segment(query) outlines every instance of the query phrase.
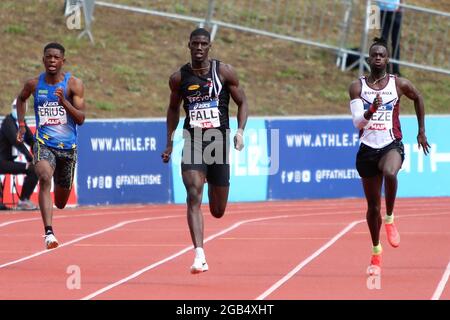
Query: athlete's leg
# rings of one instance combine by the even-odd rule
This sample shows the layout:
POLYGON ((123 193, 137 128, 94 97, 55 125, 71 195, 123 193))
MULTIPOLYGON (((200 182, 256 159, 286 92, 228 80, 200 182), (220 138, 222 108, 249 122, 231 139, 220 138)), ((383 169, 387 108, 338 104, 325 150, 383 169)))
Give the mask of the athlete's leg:
POLYGON ((203 235, 204 229, 203 216, 201 210, 202 199, 204 182, 205 182, 205 172, 198 170, 186 170, 182 172, 183 182, 185 186, 187 193, 187 214, 188 224, 192 241, 195 248, 203 248, 203 235))
POLYGON ((394 217, 393 213, 396 196, 397 188, 397 174, 401 167, 402 163, 402 157, 397 149, 392 149, 385 154, 380 160, 379 164, 379 168, 382 172, 384 177, 386 212, 385 226, 388 240, 391 246, 398 247, 400 243, 400 235, 394 223, 394 217))
POLYGON ((52 249, 58 247, 58 242, 53 233, 52 223, 53 213, 53 203, 50 192, 51 190, 52 181, 56 166, 56 158, 53 150, 38 142, 33 145, 35 172, 38 177, 40 186, 39 191, 39 204, 45 230, 44 242, 47 249, 52 249))
POLYGON ((74 172, 76 164, 77 158, 77 150, 55 150, 56 156, 56 167, 54 175, 55 187, 54 192, 55 204, 57 208, 62 209, 66 206, 68 200, 71 192, 74 176, 74 172))
POLYGON ((397 178, 398 171, 400 170, 402 163, 402 159, 400 153, 396 149, 392 149, 383 156, 380 160, 379 164, 379 168, 382 173, 384 177, 385 197, 387 215, 391 215, 393 212, 395 202, 398 183, 397 178))
POLYGON ((66 205, 70 195, 71 191, 71 189, 67 189, 55 184, 54 193, 55 202, 55 206, 59 209, 64 209, 66 205))
POLYGON ((230 181, 229 147, 229 138, 222 133, 220 133, 219 138, 216 139, 215 144, 215 163, 207 166, 207 172, 209 206, 211 214, 216 218, 220 218, 224 215, 228 200, 230 181))
POLYGON ((220 218, 224 215, 227 204, 229 191, 229 186, 219 186, 209 183, 208 186, 209 206, 211 214, 216 218, 220 218))
POLYGON ((381 252, 382 252, 380 240, 380 232, 382 221, 380 210, 381 202, 381 190, 383 178, 381 174, 376 175, 376 176, 368 178, 362 178, 363 185, 368 207, 366 217, 367 222, 371 236, 372 242, 372 254, 370 264, 366 272, 370 275, 379 274, 381 271, 381 252))
POLYGON ((366 217, 367 223, 370 231, 373 247, 379 245, 380 233, 380 229, 382 224, 382 220, 380 211, 381 207, 381 191, 383 175, 379 174, 375 176, 368 178, 362 178, 363 187, 366 198, 368 208, 367 209, 366 217))
POLYGON ((39 181, 39 205, 43 222, 45 227, 52 227, 53 205, 50 190, 51 192, 51 187, 54 170, 53 168, 47 160, 41 160, 36 163, 35 167, 35 171, 38 177, 39 181))

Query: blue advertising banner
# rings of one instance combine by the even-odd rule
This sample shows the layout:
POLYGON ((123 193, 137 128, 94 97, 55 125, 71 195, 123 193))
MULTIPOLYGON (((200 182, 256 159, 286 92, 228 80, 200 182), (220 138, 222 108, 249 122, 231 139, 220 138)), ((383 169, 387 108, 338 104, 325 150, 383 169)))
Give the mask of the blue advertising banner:
POLYGON ((273 143, 278 143, 279 149, 279 169, 269 176, 269 199, 277 200, 288 199, 353 197, 362 197, 363 193, 360 178, 355 166, 355 158, 359 146, 358 131, 354 128, 350 118, 316 118, 312 119, 295 119, 269 120, 268 125, 270 136, 278 130, 279 140, 269 139, 270 144, 269 149, 274 150, 273 143))
MULTIPOLYGON (((267 199, 268 174, 267 176, 269 164, 268 160, 267 139, 267 132, 265 126, 265 120, 261 119, 249 119, 247 123, 244 138, 244 149, 240 151, 235 150, 232 142, 237 127, 237 123, 235 119, 230 119, 230 125, 231 129, 230 134, 231 143, 230 148, 230 186, 229 201, 233 202, 242 201, 263 201, 267 199)), ((181 155, 184 142, 182 128, 182 122, 181 120, 174 136, 174 147, 171 159, 172 168, 174 203, 186 203, 186 191, 182 181, 181 172, 181 155)), ((203 202, 208 202, 208 188, 206 183, 203 193, 203 202)))
POLYGON ((402 197, 441 196, 450 196, 450 126, 450 116, 426 116, 425 121, 426 136, 431 147, 429 156, 424 155, 423 150, 418 148, 417 138, 418 130, 417 120, 415 116, 409 116, 400 118, 403 136, 403 141, 405 148, 405 160, 399 173, 398 196, 402 197))
POLYGON ((170 166, 162 163, 160 155, 165 148, 166 140, 166 131, 165 122, 161 121, 89 121, 79 128, 78 165, 78 175, 77 180, 78 202, 83 205, 92 204, 152 203, 168 203, 171 199, 171 187, 170 166))
MULTIPOLYGON (((232 141, 237 125, 235 119, 231 120, 230 174, 231 172, 229 202, 352 197, 364 197, 361 182, 355 167, 355 159, 359 144, 358 131, 354 128, 350 117, 341 118, 337 117, 317 118, 274 118, 269 120, 254 118, 249 119, 244 136, 245 148, 239 152, 234 149, 232 141)), ((87 121, 79 130, 79 153, 77 173, 77 184, 78 203, 82 205, 136 203, 185 203, 186 193, 181 177, 180 163, 183 144, 181 120, 174 138, 174 148, 170 164, 163 164, 160 156, 166 145, 166 128, 164 120, 124 121, 103 121, 87 121)), ((415 116, 401 116, 401 121, 405 151, 405 160, 399 175, 398 197, 450 196, 450 149, 449 130, 450 116, 426 116, 426 133, 432 149, 427 157, 417 147, 417 120, 415 116)), ((203 202, 208 202, 208 189, 205 183, 203 202)))

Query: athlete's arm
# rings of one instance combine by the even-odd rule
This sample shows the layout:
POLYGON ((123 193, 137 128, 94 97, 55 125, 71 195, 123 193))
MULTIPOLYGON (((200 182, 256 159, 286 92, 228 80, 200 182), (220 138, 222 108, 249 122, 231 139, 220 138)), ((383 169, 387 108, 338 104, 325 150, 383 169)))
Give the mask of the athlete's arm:
POLYGON ((349 95, 351 100, 350 103, 350 107, 352 114, 353 123, 356 128, 361 129, 365 127, 368 123, 372 116, 377 110, 382 103, 381 97, 378 95, 374 100, 372 106, 368 110, 364 111, 364 105, 362 99, 360 98, 361 88, 361 84, 360 80, 355 80, 350 86, 349 91, 349 95))
POLYGON ((171 91, 169 104, 166 116, 167 137, 166 148, 162 155, 163 162, 167 163, 170 159, 172 151, 173 145, 173 134, 177 127, 179 121, 180 113, 180 106, 182 99, 180 92, 181 74, 182 72, 178 71, 171 75, 169 82, 169 86, 171 91))
POLYGON ((84 100, 84 86, 81 80, 75 77, 71 77, 68 82, 73 104, 65 98, 64 93, 62 88, 58 88, 55 92, 55 95, 58 96, 60 104, 65 108, 67 113, 72 117, 77 125, 82 125, 85 120, 85 110, 86 108, 84 100))
POLYGON ((421 94, 414 86, 410 81, 404 78, 396 78, 396 82, 397 90, 399 97, 403 94, 413 101, 418 122, 418 132, 417 139, 419 147, 422 147, 425 154, 428 154, 430 146, 427 140, 425 133, 425 124, 424 119, 425 115, 423 98, 421 94))
POLYGON ((25 119, 26 110, 25 105, 26 107, 26 100, 32 95, 35 90, 36 86, 38 82, 38 78, 27 80, 23 88, 19 94, 17 98, 16 106, 17 110, 17 117, 19 125, 19 129, 17 133, 17 142, 23 142, 23 138, 26 131, 24 119, 25 119))
POLYGON ((234 138, 234 142, 235 148, 239 151, 243 149, 244 145, 243 140, 243 134, 246 124, 248 116, 248 105, 245 93, 243 89, 239 85, 239 80, 237 74, 232 66, 227 64, 221 64, 220 73, 224 78, 230 92, 232 98, 238 107, 237 117, 238 129, 236 134, 234 138))

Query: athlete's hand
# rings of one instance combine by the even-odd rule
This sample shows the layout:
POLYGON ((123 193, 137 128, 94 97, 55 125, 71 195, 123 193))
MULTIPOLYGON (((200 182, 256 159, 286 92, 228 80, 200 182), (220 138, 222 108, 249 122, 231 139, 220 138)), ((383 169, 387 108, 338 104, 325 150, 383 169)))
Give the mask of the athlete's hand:
POLYGON ((26 134, 26 130, 25 126, 19 126, 18 133, 17 131, 17 136, 16 138, 17 142, 22 143, 24 138, 25 132, 26 134))
POLYGON ((424 154, 427 155, 429 152, 429 148, 431 147, 428 142, 425 133, 421 132, 423 133, 419 133, 417 137, 418 146, 419 150, 422 146, 424 154))
POLYGON ((161 156, 164 163, 168 163, 170 159, 172 151, 172 146, 169 147, 168 146, 164 152, 163 152, 161 156))
POLYGON ((378 93, 375 98, 369 110, 371 113, 375 113, 377 110, 382 104, 382 99, 379 93, 378 93))
POLYGON ((59 99, 59 103, 62 105, 64 105, 65 100, 66 100, 64 95, 64 91, 62 87, 60 87, 55 90, 55 94, 58 98, 59 99))
POLYGON ((236 150, 240 151, 244 148, 244 144, 243 135, 241 131, 238 131, 234 137, 234 146, 236 150))

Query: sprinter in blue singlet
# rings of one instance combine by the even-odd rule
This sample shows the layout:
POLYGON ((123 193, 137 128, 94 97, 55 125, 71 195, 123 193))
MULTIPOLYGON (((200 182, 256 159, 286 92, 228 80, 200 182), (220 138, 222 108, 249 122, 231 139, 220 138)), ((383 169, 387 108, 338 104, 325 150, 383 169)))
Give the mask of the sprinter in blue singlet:
POLYGON ((53 203, 50 191, 53 176, 54 184, 54 197, 56 207, 60 209, 64 208, 70 196, 77 157, 77 126, 83 124, 85 118, 84 87, 82 81, 74 77, 68 72, 63 72, 62 68, 65 62, 65 49, 60 43, 50 43, 45 46, 43 60, 45 72, 35 78, 28 80, 25 84, 17 99, 17 108, 19 127, 17 140, 22 141, 25 130, 24 120, 25 116, 25 102, 32 94, 34 98, 34 108, 36 123, 35 143, 33 149, 36 172, 39 178, 39 204, 45 230, 45 245, 47 249, 57 248, 58 242, 52 229, 53 203))

